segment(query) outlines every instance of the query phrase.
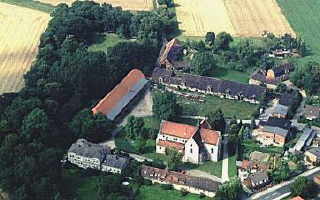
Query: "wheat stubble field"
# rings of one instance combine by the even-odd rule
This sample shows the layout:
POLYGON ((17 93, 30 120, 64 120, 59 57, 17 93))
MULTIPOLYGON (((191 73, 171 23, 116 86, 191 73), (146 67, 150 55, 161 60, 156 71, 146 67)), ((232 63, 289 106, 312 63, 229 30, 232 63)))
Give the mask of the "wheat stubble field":
POLYGON ((18 92, 23 86, 23 76, 29 69, 37 53, 40 36, 44 31, 49 21, 49 15, 42 12, 20 7, 15 6, 3 3, 0 3, 0 75, 0 94, 7 92, 18 92))
POLYGON ((222 32, 224 31, 238 37, 260 37, 264 31, 272 32, 277 35, 282 35, 286 33, 289 33, 294 36, 296 35, 290 26, 287 20, 282 13, 280 8, 275 0, 175 0, 177 19, 179 23, 179 28, 184 36, 204 36, 207 32, 212 31, 216 33, 222 32))
MULTIPOLYGON (((94 0, 95 2, 100 3, 105 3, 110 4, 114 6, 118 6, 122 7, 125 10, 144 11, 152 10, 153 8, 153 0, 94 0)), ((59 4, 60 3, 65 3, 69 5, 70 5, 77 0, 39 0, 40 2, 45 3, 51 4, 55 6, 59 4)))
POLYGON ((183 35, 190 36, 204 36, 207 32, 212 31, 218 33, 224 31, 233 34, 235 33, 235 31, 228 16, 228 14, 223 1, 225 0, 173 0, 176 5, 176 10, 177 20, 179 24, 179 28, 182 32, 183 35))

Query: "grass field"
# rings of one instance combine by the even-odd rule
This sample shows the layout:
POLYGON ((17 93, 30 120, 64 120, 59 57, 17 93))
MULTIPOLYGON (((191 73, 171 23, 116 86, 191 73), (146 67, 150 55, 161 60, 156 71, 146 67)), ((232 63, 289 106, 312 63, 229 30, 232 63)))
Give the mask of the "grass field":
POLYGON ((260 37, 263 32, 266 31, 274 33, 276 35, 282 35, 286 33, 290 33, 292 35, 296 35, 292 29, 284 16, 281 11, 276 1, 277 0, 225 0, 225 4, 229 14, 231 22, 235 30, 235 36, 244 37, 260 37))
MULTIPOLYGON (((154 9, 153 8, 153 1, 151 0, 93 0, 96 2, 101 4, 104 3, 110 4, 114 6, 119 6, 123 8, 125 10, 145 11, 146 11, 154 9)), ((40 2, 54 5, 58 5, 60 3, 65 3, 69 5, 70 5, 77 0, 39 0, 40 2)))
POLYGON ((218 33, 224 31, 234 34, 235 32, 228 15, 226 8, 225 8, 223 0, 202 0, 201 3, 196 0, 173 0, 176 5, 176 10, 177 20, 179 23, 179 29, 181 30, 183 35, 188 36, 204 36, 207 32, 212 31, 218 33))
POLYGON ((163 190, 158 183, 155 185, 149 185, 151 186, 144 185, 140 187, 138 197, 137 195, 137 199, 142 200, 167 200, 165 199, 172 200, 198 200, 200 199, 205 200, 209 200, 209 198, 203 197, 205 198, 200 198, 200 196, 198 195, 193 194, 189 194, 185 196, 182 196, 180 191, 174 190, 163 190))
POLYGON ((29 69, 37 53, 40 36, 42 34, 46 27, 50 18, 48 14, 43 12, 2 3, 0 3, 0 78, 1 82, 0 87, 0 94, 7 92, 18 92, 24 85, 23 80, 23 76, 29 69))
POLYGON ((190 101, 187 100, 183 98, 177 98, 179 99, 179 103, 182 107, 182 111, 184 115, 199 115, 203 116, 207 114, 209 112, 214 111, 220 108, 223 112, 225 116, 226 117, 230 118, 234 116, 235 116, 240 119, 250 119, 253 112, 254 113, 258 107, 257 105, 244 102, 242 102, 234 100, 223 99, 218 97, 213 96, 209 96, 205 98, 206 102, 202 104, 197 103, 190 101))
POLYGON ((121 42, 128 41, 130 41, 122 38, 121 38, 116 34, 110 33, 112 34, 108 34, 98 37, 100 38, 97 38, 93 45, 92 45, 87 49, 90 51, 106 51, 106 49, 112 47, 121 42))
POLYGON ((316 0, 303 0, 305 1, 297 0, 277 0, 280 7, 281 7, 282 11, 297 34, 297 35, 302 37, 306 42, 308 46, 311 50, 311 55, 299 60, 306 61, 311 60, 315 60, 320 62, 320 45, 319 41, 320 33, 320 1, 316 0))
POLYGON ((228 69, 224 68, 217 68, 213 74, 212 77, 214 77, 225 80, 235 81, 243 83, 248 83, 250 74, 247 72, 242 72, 228 69))
POLYGON ((0 0, 0 2, 9 4, 14 5, 21 6, 19 7, 24 7, 41 11, 49 13, 53 12, 54 6, 50 5, 51 4, 42 3, 38 1, 28 0, 0 0))
POLYGON ((229 178, 236 177, 237 175, 236 159, 236 156, 234 155, 228 158, 228 172, 229 178))

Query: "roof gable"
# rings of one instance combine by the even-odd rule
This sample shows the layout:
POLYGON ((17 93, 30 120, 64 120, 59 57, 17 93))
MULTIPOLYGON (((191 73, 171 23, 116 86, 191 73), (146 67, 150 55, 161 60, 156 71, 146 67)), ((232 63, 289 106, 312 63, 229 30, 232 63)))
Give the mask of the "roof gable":
POLYGON ((169 135, 181 138, 188 139, 190 138, 197 132, 198 128, 199 127, 192 126, 190 125, 173 122, 163 120, 161 123, 160 128, 160 132, 163 134, 169 135))

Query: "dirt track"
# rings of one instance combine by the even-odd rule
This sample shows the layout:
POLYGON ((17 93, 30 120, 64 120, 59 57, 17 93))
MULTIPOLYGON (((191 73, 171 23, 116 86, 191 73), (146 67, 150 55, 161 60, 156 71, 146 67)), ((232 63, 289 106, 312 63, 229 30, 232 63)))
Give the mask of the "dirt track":
POLYGON ((23 74, 30 69, 31 64, 37 53, 40 36, 45 29, 49 20, 49 15, 42 12, 29 9, 6 4, 4 3, 0 3, 0 73, 0 94, 7 92, 18 92, 23 86, 23 74))
MULTIPOLYGON (((95 2, 100 3, 106 3, 110 4, 114 6, 119 6, 123 8, 125 10, 132 10, 136 11, 151 10, 153 9, 153 1, 151 0, 94 0, 95 2)), ((70 5, 77 0, 38 0, 41 2, 51 4, 56 6, 57 5, 60 3, 65 3, 69 5, 70 5)))

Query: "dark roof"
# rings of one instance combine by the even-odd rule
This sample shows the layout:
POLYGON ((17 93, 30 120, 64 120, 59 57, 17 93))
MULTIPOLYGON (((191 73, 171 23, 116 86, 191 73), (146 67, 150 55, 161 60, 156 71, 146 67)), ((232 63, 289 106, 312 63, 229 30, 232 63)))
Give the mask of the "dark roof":
POLYGON ((313 154, 319 158, 320 158, 320 147, 316 147, 318 148, 313 148, 308 150, 308 152, 312 153, 313 154))
POLYGON ((263 83, 267 84, 271 84, 275 85, 280 83, 281 81, 277 79, 267 79, 266 74, 267 73, 263 70, 259 69, 260 70, 255 71, 251 76, 250 78, 256 80, 257 80, 263 83))
POLYGON ((195 188, 201 189, 206 191, 215 192, 217 191, 220 184, 220 183, 211 180, 206 178, 190 176, 179 172, 171 171, 165 169, 161 169, 143 165, 140 172, 141 176, 145 177, 146 178, 164 181, 171 184, 176 184, 189 186, 195 188))
POLYGON ((264 133, 265 132, 273 133, 273 134, 281 136, 286 138, 288 134, 288 130, 281 128, 277 127, 265 126, 263 128, 264 133))
POLYGON ((291 121, 287 119, 274 117, 269 117, 267 121, 260 121, 260 125, 263 126, 268 126, 277 127, 285 129, 290 129, 291 125, 291 121))
POLYGON ((162 78, 163 83, 170 84, 181 85, 185 84, 187 87, 194 88, 205 91, 209 88, 215 93, 228 94, 232 96, 237 96, 241 95, 246 98, 251 99, 257 99, 261 97, 265 94, 266 90, 265 88, 260 86, 254 85, 245 84, 237 82, 227 80, 223 80, 215 78, 188 74, 182 74, 176 75, 172 72, 163 68, 155 68, 152 75, 153 80, 159 82, 159 78, 162 78))
POLYGON ((280 98, 279 99, 279 104, 286 106, 290 106, 294 103, 295 99, 295 95, 291 93, 286 93, 288 92, 281 94, 280 98))
POLYGON ((266 172, 256 172, 258 173, 250 174, 248 177, 254 185, 257 185, 261 183, 262 181, 264 184, 264 181, 268 180, 268 176, 266 172))
POLYGON ((290 63, 284 63, 286 64, 282 64, 273 68, 272 70, 274 71, 276 77, 282 76, 289 73, 290 72, 294 70, 294 65, 290 63))
POLYGON ((68 151, 69 153, 71 152, 84 157, 91 158, 96 158, 100 160, 102 162, 104 159, 106 154, 109 153, 110 153, 110 149, 99 144, 95 144, 87 141, 88 140, 83 139, 79 139, 76 141, 77 142, 72 144, 68 151))
POLYGON ((124 157, 121 157, 117 155, 107 154, 103 163, 101 164, 104 165, 111 167, 120 169, 124 169, 127 165, 128 163, 128 159, 124 157))

